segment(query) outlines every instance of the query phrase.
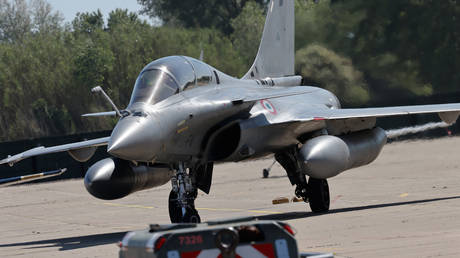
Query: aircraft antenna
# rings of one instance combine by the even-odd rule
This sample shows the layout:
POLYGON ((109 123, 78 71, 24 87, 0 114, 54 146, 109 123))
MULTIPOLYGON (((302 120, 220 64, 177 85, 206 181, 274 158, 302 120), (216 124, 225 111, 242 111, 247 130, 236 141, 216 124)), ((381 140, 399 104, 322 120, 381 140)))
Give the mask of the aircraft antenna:
POLYGON ((97 86, 93 88, 92 87, 91 92, 95 93, 96 92, 100 92, 112 106, 116 112, 119 117, 123 117, 120 111, 111 99, 106 93, 100 86, 97 86))
POLYGON ((203 49, 201 49, 199 59, 201 61, 203 61, 204 57, 204 53, 203 49))
POLYGON ((202 61, 204 61, 204 52, 203 47, 201 42, 200 44, 200 50, 201 48, 200 53, 199 60, 202 61))

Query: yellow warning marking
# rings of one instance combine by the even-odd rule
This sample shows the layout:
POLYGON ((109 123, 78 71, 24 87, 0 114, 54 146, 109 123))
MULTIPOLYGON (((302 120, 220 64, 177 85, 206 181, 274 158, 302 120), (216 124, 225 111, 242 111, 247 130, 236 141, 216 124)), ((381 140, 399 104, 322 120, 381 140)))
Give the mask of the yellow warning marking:
POLYGON ((185 124, 186 120, 183 120, 181 121, 176 125, 179 127, 185 124))
POLYGON ((42 173, 38 173, 40 174, 35 174, 31 175, 21 176, 20 180, 23 181, 21 180, 26 180, 37 179, 44 176, 44 174, 42 173))
POLYGON ((103 203, 104 205, 118 207, 136 208, 149 209, 153 209, 156 207, 152 206, 135 205, 120 204, 114 203, 103 203))
POLYGON ((333 250, 326 248, 319 248, 315 247, 310 250, 299 250, 299 252, 304 253, 309 253, 313 252, 315 253, 320 252, 318 253, 333 254, 335 257, 337 254, 337 252, 339 252, 343 251, 343 248, 332 248, 335 250, 331 251, 333 250))
POLYGON ((293 202, 303 202, 303 199, 295 196, 293 196, 291 200, 293 202))
POLYGON ((403 193, 398 196, 402 198, 409 196, 408 195, 410 194, 406 193, 403 193))
POLYGON ((182 128, 177 130, 178 135, 179 134, 185 131, 190 127, 186 126, 182 128))
POLYGON ((289 203, 289 198, 285 197, 278 197, 274 199, 273 198, 272 203, 273 205, 287 203, 289 203))

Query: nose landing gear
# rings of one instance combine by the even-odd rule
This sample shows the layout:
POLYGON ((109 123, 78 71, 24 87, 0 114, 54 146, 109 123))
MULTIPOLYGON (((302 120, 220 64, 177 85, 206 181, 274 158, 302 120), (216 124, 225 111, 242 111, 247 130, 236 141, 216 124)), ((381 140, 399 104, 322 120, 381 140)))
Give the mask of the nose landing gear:
POLYGON ((195 173, 187 173, 187 169, 185 168, 184 164, 180 163, 177 170, 175 174, 171 180, 172 184, 172 189, 169 196, 169 200, 168 204, 170 219, 172 223, 200 223, 201 219, 195 207, 194 202, 197 196, 197 190, 195 177, 195 173))

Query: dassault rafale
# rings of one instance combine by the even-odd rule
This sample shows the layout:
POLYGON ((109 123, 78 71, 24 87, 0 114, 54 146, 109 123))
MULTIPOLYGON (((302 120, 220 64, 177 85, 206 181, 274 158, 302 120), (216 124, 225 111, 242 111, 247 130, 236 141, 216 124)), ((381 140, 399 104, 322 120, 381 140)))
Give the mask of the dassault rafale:
POLYGON ((348 109, 342 108, 338 99, 333 93, 319 87, 301 86, 302 77, 294 75, 294 0, 270 0, 261 42, 254 62, 249 71, 240 79, 230 76, 199 60, 184 56, 171 56, 158 59, 145 66, 136 80, 130 101, 125 110, 119 110, 99 86, 92 90, 102 93, 110 102, 115 111, 90 114, 86 116, 119 115, 119 120, 109 137, 90 140, 53 147, 38 147, 4 159, 0 163, 12 165, 24 159, 34 156, 67 151, 76 161, 85 162, 91 158, 97 147, 106 146, 111 157, 99 161, 89 168, 84 179, 85 187, 91 195, 106 200, 122 198, 134 192, 159 186, 171 182, 172 188, 169 197, 169 214, 172 223, 201 221, 194 204, 199 189, 209 194, 212 180, 213 164, 224 162, 237 162, 273 154, 276 160, 286 171, 290 183, 295 186, 295 195, 307 202, 313 212, 325 212, 329 210, 330 200, 327 179, 336 176, 346 170, 368 164, 376 159, 388 139, 384 130, 376 126, 376 119, 380 117, 430 113, 438 113, 441 120, 450 124, 456 121, 460 113, 460 103, 448 104, 348 109))

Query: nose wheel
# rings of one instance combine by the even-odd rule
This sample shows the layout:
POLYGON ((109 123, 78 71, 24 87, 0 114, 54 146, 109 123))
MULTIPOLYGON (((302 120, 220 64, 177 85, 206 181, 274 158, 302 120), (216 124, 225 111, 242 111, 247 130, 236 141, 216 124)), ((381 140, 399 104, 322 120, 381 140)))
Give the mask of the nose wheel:
POLYGON ((172 223, 200 223, 201 219, 196 209, 193 204, 185 206, 185 215, 183 212, 182 207, 177 197, 177 193, 175 193, 172 189, 169 196, 168 209, 169 207, 169 214, 171 222, 172 223))
POLYGON ((193 184, 194 175, 188 173, 183 164, 180 164, 176 172, 175 176, 171 179, 172 185, 172 189, 169 196, 168 205, 170 219, 172 223, 200 223, 201 219, 195 207, 194 202, 197 196, 197 187, 193 184))

